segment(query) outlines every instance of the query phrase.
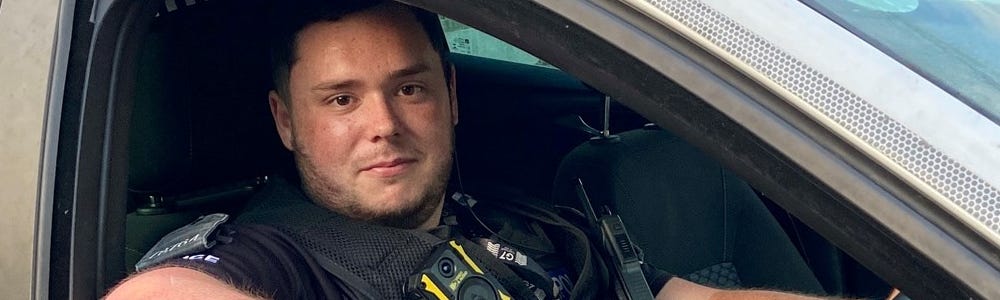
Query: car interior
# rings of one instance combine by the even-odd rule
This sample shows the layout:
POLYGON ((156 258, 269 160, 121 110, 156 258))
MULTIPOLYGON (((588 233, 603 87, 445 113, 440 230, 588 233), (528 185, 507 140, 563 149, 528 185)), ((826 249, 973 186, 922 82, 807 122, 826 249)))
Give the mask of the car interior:
MULTIPOLYGON (((727 288, 769 288, 809 293, 871 298, 888 296, 890 286, 696 147, 651 122, 562 70, 453 52, 450 58, 456 69, 460 121, 456 128, 457 171, 452 177, 471 196, 504 187, 558 205, 574 207, 581 205, 574 189, 579 178, 596 207, 607 207, 621 216, 633 240, 641 247, 648 263, 695 282, 727 288)), ((128 149, 128 214, 125 221, 124 269, 116 278, 123 278, 133 271, 132 266, 161 236, 205 214, 221 212, 237 215, 247 199, 271 176, 295 174, 292 155, 282 146, 272 123, 266 96, 271 84, 265 35, 267 1, 219 1, 165 1, 140 45, 128 149)), ((675 85, 677 97, 695 97, 675 85)))

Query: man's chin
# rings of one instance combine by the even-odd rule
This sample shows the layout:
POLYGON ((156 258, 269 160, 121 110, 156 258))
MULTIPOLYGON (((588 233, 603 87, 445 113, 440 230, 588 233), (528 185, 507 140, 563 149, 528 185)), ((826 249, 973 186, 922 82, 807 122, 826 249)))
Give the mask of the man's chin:
POLYGON ((371 215, 370 222, 381 225, 386 226, 404 229, 414 229, 418 228, 427 222, 434 214, 437 205, 420 205, 398 209, 378 212, 371 215))
POLYGON ((386 226, 407 229, 415 229, 426 223, 434 215, 442 200, 440 197, 423 197, 416 199, 408 199, 397 203, 394 201, 400 201, 401 197, 387 197, 382 200, 371 200, 375 203, 384 204, 377 207, 357 207, 354 209, 359 209, 366 210, 363 212, 354 211, 354 216, 363 216, 364 221, 386 226))

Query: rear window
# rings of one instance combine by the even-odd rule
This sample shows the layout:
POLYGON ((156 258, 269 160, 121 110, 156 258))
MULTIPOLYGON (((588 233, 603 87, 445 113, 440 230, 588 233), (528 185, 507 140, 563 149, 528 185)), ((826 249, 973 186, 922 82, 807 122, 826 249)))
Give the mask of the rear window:
POLYGON ((440 21, 444 30, 449 46, 451 52, 455 53, 500 60, 517 63, 552 68, 556 68, 551 65, 532 55, 516 47, 487 34, 453 20, 444 17, 440 17, 440 21))

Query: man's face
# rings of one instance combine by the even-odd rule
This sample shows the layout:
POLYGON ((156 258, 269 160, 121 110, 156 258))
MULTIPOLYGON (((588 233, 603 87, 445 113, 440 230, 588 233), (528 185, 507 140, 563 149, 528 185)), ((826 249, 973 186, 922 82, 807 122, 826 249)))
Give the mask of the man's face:
POLYGON ((457 104, 445 79, 441 61, 415 17, 406 9, 396 5, 383 6, 347 16, 337 21, 311 24, 299 33, 297 43, 297 60, 290 70, 289 89, 290 99, 282 100, 272 91, 270 101, 277 128, 285 146, 294 152, 305 190, 314 201, 349 217, 405 228, 423 227, 436 225, 451 164, 454 125, 457 121, 457 104))

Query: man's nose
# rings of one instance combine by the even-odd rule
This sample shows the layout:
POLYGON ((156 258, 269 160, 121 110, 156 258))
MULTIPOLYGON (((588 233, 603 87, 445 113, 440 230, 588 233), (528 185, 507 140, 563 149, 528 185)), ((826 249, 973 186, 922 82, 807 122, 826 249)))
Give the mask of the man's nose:
POLYGON ((393 96, 382 93, 377 93, 368 103, 367 113, 365 117, 369 120, 368 122, 370 130, 370 138, 373 142, 399 135, 400 125, 400 121, 398 108, 393 101, 393 96))

